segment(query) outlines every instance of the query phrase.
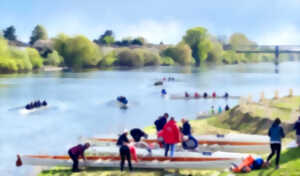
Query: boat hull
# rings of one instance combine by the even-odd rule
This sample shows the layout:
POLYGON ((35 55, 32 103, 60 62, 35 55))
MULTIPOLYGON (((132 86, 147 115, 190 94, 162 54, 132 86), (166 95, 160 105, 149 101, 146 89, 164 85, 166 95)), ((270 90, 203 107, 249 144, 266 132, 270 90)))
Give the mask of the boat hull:
MULTIPOLYGON (((176 169, 180 168, 187 169, 213 169, 222 170, 230 167, 234 163, 241 163, 242 159, 241 158, 219 157, 215 157, 175 157, 171 158, 167 157, 139 157, 139 162, 132 162, 133 167, 136 168, 170 169, 176 169)), ((67 156, 59 156, 37 155, 23 155, 19 157, 21 158, 22 165, 47 166, 72 166, 72 160, 67 156)), ((94 167, 99 167, 120 168, 120 157, 116 156, 88 156, 86 163, 81 160, 79 162, 79 166, 94 167)))

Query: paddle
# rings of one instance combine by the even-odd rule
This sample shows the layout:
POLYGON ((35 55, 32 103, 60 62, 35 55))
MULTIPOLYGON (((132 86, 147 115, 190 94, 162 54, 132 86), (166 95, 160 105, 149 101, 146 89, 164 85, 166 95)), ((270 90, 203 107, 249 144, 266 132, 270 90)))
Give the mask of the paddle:
POLYGON ((8 111, 18 110, 26 107, 22 106, 18 106, 20 107, 16 107, 8 109, 8 111))

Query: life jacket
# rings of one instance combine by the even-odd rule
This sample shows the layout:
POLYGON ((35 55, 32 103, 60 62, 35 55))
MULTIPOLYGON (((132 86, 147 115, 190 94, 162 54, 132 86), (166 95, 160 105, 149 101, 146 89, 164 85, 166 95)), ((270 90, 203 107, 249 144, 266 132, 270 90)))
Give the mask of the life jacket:
POLYGON ((250 168, 254 161, 254 158, 250 155, 244 159, 242 163, 238 166, 233 168, 232 171, 235 173, 247 172, 251 171, 251 168, 250 168))

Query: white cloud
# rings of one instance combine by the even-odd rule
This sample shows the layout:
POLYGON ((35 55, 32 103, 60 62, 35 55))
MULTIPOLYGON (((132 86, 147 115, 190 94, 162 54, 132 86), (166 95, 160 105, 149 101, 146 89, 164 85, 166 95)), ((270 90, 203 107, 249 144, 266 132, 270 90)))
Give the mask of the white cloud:
POLYGON ((261 35, 257 40, 259 44, 270 45, 299 45, 300 43, 300 29, 299 29, 293 25, 281 25, 285 27, 283 27, 276 30, 272 32, 266 32, 262 34, 261 35))
POLYGON ((145 20, 133 25, 126 25, 122 26, 122 29, 116 30, 118 38, 122 38, 130 36, 132 37, 136 37, 140 36, 144 37, 148 41, 152 43, 159 43, 162 41, 165 43, 170 43, 174 44, 181 40, 182 36, 183 36, 184 32, 183 26, 177 21, 173 20, 164 21, 164 20, 160 21, 150 20, 145 20))

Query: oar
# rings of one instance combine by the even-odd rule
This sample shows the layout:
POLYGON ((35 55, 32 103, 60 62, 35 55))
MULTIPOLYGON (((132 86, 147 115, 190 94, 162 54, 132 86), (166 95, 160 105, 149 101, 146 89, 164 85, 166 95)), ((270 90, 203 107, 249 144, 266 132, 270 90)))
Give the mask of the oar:
POLYGON ((8 109, 8 111, 16 110, 21 109, 26 107, 24 106, 18 106, 20 107, 16 107, 8 109))

